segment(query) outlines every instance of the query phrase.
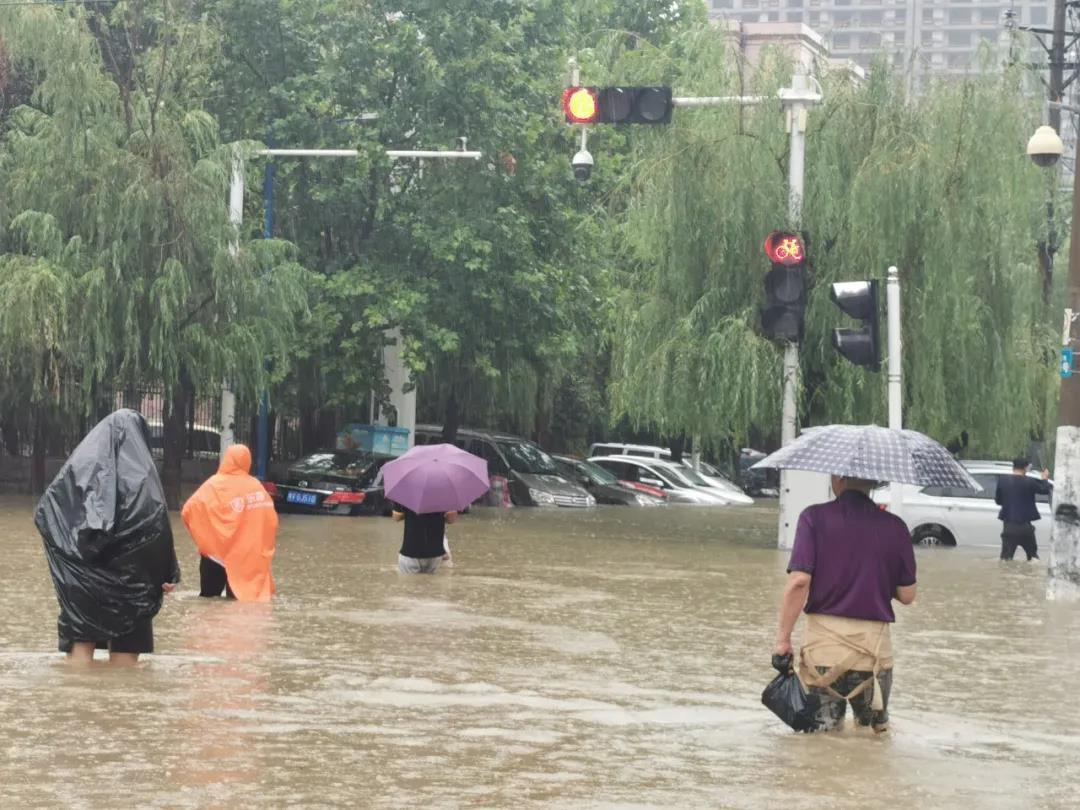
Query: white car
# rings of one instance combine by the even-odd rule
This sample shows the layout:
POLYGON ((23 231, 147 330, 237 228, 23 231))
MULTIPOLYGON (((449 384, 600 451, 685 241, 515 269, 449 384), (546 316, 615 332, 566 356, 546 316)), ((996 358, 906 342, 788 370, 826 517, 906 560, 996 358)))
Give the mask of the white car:
POLYGON ((754 503, 753 499, 715 467, 703 461, 699 462, 700 469, 695 474, 692 464, 685 459, 680 462, 673 462, 670 449, 656 446, 616 443, 595 443, 590 448, 590 456, 606 456, 610 455, 629 456, 662 460, 674 465, 697 486, 704 486, 714 490, 729 503, 749 505, 754 503))
POLYGON ((661 489, 667 496, 668 503, 677 503, 707 505, 728 505, 732 503, 720 491, 695 483, 687 477, 686 473, 694 474, 692 470, 686 470, 675 464, 657 459, 619 455, 602 455, 591 457, 589 461, 602 467, 615 475, 618 480, 643 484, 661 489))
MULTIPOLYGON (((1000 508, 994 501, 998 477, 1012 474, 1011 462, 965 461, 964 465, 982 487, 981 491, 932 486, 922 487, 905 484, 891 484, 875 492, 873 499, 905 520, 915 544, 930 546, 999 546, 1002 525, 997 516, 1000 508), (902 500, 896 504, 897 486, 902 488, 902 500)), ((1051 509, 1049 495, 1038 495, 1036 505, 1042 519, 1034 523, 1038 543, 1044 547, 1049 542, 1051 509)), ((1039 472, 1032 471, 1027 474, 1035 479, 1042 478, 1039 472)))

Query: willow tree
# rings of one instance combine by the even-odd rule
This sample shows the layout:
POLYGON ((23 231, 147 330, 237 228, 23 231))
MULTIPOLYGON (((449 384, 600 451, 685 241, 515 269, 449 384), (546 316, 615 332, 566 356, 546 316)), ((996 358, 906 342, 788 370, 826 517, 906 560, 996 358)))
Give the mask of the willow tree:
POLYGON ((0 174, 5 207, 0 224, 6 267, 20 276, 6 281, 0 310, 17 304, 17 290, 49 289, 52 298, 37 295, 38 309, 22 316, 54 323, 53 302, 64 302, 63 365, 70 373, 56 377, 48 395, 58 403, 65 387, 88 408, 96 386, 163 383, 167 394, 165 480, 170 500, 177 502, 186 404, 194 389, 210 390, 226 377, 251 392, 264 383, 264 361, 272 355, 287 356, 295 316, 304 306, 303 288, 288 245, 270 242, 230 247, 235 238, 225 204, 231 159, 236 147, 218 143, 216 121, 199 107, 217 36, 211 27, 188 15, 189 3, 123 3, 102 14, 76 9, 13 8, 0 14, 0 33, 12 65, 34 89, 30 100, 7 118, 2 132, 0 174), (49 238, 21 238, 19 223, 49 238))
MULTIPOLYGON (((1017 73, 999 72, 932 86, 909 102, 889 72, 875 68, 866 84, 854 85, 840 76, 825 77, 825 104, 810 115, 803 220, 813 272, 802 361, 801 417, 804 423, 885 421, 885 377, 849 365, 828 345, 832 327, 844 325, 844 316, 827 298, 831 281, 883 278, 893 263, 903 272, 906 424, 946 440, 968 432, 974 452, 1014 453, 1045 425, 1044 392, 1054 383, 1048 364, 1051 337, 1043 308, 1035 247, 1046 184, 1022 154, 1035 112, 1017 73)), ((744 441, 755 430, 775 438, 780 424, 781 356, 758 332, 763 278, 768 266, 760 245, 766 233, 787 224, 787 139, 778 105, 678 112, 670 128, 634 136, 632 170, 611 203, 624 225, 619 235, 626 272, 614 332, 613 405, 616 413, 669 433, 699 435, 713 443, 744 441)), ((751 74, 711 31, 698 30, 663 52, 640 52, 614 61, 611 76, 634 83, 667 81, 688 95, 772 94, 789 79, 790 67, 773 58, 751 74)))

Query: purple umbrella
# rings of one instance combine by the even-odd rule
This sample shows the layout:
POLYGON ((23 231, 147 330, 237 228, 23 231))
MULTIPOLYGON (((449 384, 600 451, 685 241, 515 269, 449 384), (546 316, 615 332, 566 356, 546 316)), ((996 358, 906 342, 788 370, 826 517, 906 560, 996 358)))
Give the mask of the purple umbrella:
POLYGON ((418 513, 433 513, 462 510, 489 490, 490 486, 487 461, 450 444, 434 444, 414 447, 399 458, 385 464, 382 469, 386 497, 418 513))

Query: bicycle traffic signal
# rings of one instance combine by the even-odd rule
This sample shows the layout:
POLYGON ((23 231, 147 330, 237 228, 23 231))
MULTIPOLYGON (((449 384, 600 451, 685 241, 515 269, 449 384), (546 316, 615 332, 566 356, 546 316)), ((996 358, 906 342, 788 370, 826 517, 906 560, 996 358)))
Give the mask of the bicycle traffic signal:
POLYGON ((562 103, 567 123, 576 124, 670 124, 673 108, 671 87, 652 86, 646 87, 629 87, 619 86, 602 88, 590 87, 569 87, 564 91, 562 103))
POLYGON ((878 300, 878 281, 841 282, 832 284, 830 298, 846 314, 862 323, 859 327, 833 329, 832 344, 849 362, 876 371, 880 369, 880 350, 878 300))
POLYGON ((766 304, 761 313, 762 330, 769 339, 778 342, 797 343, 802 340, 808 287, 805 248, 802 240, 797 234, 781 231, 774 231, 766 238, 763 248, 773 267, 764 278, 766 304))

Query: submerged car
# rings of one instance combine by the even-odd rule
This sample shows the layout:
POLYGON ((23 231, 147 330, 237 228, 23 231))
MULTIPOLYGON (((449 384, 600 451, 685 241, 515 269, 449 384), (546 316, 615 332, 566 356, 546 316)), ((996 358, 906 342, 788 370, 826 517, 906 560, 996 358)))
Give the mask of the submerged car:
POLYGON ((656 495, 649 494, 634 487, 623 484, 609 471, 591 462, 565 456, 556 455, 552 457, 567 478, 578 483, 594 496, 598 504, 619 505, 652 506, 661 505, 664 501, 663 491, 653 489, 656 495))
POLYGON ((685 476, 683 472, 689 472, 677 465, 657 459, 631 456, 611 455, 594 457, 588 460, 607 470, 620 480, 634 482, 661 489, 667 497, 668 503, 692 504, 717 506, 730 504, 720 492, 696 484, 685 476))
MULTIPOLYGON (((1013 474, 1010 462, 976 461, 961 462, 983 489, 979 491, 950 487, 891 484, 873 492, 874 500, 906 522, 915 545, 942 546, 972 545, 995 546, 999 544, 1002 525, 998 518, 1000 508, 994 501, 998 478, 1013 474)), ((1051 525, 1050 495, 1036 495, 1036 507, 1042 519, 1034 523, 1037 542, 1044 546, 1049 542, 1051 525)), ((1041 477, 1038 472, 1030 471, 1027 476, 1037 479, 1041 477)))
POLYGON ((344 515, 385 515, 390 513, 390 502, 384 497, 381 467, 393 457, 352 450, 326 450, 303 457, 290 466, 285 477, 275 481, 266 481, 264 485, 279 512, 344 515))
POLYGON ((699 469, 695 471, 691 462, 685 458, 680 461, 674 461, 670 448, 651 445, 644 445, 620 443, 594 443, 590 448, 590 457, 614 455, 656 459, 668 462, 679 467, 685 477, 689 478, 696 486, 705 486, 715 490, 729 503, 751 505, 754 499, 714 466, 702 460, 698 461, 699 469))
MULTIPOLYGON (((596 499, 576 482, 566 477, 552 458, 533 442, 510 434, 469 429, 458 429, 455 442, 457 446, 487 461, 489 477, 506 479, 513 505, 528 506, 590 507, 596 506, 596 499)), ((442 428, 434 425, 418 425, 415 430, 416 444, 442 443, 442 428)))

